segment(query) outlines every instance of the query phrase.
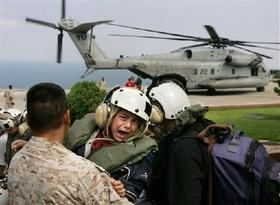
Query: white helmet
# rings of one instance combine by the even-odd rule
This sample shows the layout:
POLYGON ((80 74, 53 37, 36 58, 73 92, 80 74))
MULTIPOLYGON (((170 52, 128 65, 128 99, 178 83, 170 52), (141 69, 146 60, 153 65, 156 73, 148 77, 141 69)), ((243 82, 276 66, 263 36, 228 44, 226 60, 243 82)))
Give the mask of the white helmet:
POLYGON ((19 119, 21 117, 22 113, 19 109, 11 108, 13 109, 8 109, 6 112, 10 114, 11 117, 9 118, 13 119, 17 119, 15 118, 19 119))
POLYGON ((13 109, 9 109, 5 111, 4 110, 2 114, 1 115, 1 122, 6 129, 9 128, 15 127, 16 125, 20 124, 20 119, 22 115, 22 112, 18 109, 17 109, 11 108, 13 109))
POLYGON ((113 93, 110 100, 110 104, 114 105, 130 112, 138 116, 147 122, 150 118, 152 108, 149 100, 146 95, 137 89, 133 88, 129 88, 123 87, 124 88, 120 88, 113 92, 113 93))
POLYGON ((152 102, 154 100, 156 101, 160 104, 164 112, 164 118, 167 119, 175 119, 185 110, 189 107, 191 106, 190 103, 189 99, 186 93, 182 88, 182 87, 175 83, 171 81, 167 82, 164 82, 155 87, 152 87, 147 94, 150 98, 152 102))

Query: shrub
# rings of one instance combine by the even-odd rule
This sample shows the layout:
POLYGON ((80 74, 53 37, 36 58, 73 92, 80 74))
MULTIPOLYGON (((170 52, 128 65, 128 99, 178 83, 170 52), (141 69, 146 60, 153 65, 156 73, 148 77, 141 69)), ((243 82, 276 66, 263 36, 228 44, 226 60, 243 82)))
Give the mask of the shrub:
POLYGON ((90 112, 95 112, 96 107, 100 104, 106 95, 106 91, 100 90, 97 86, 93 81, 82 81, 77 83, 72 87, 71 88, 69 94, 67 95, 68 105, 70 110, 71 118, 71 123, 73 123, 76 119, 80 119, 81 118, 86 114, 90 112))

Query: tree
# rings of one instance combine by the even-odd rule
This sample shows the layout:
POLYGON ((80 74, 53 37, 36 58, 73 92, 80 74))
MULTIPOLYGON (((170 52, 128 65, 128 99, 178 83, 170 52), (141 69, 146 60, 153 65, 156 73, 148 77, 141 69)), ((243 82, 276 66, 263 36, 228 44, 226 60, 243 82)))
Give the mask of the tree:
POLYGON ((68 95, 67 94, 68 105, 70 110, 71 118, 71 122, 73 123, 76 119, 80 119, 81 118, 86 114, 90 112, 95 112, 96 107, 100 104, 106 95, 106 91, 102 90, 99 89, 96 84, 92 81, 81 81, 72 86, 68 95))
POLYGON ((278 94, 280 97, 280 80, 275 81, 278 83, 278 87, 274 87, 274 92, 278 94))

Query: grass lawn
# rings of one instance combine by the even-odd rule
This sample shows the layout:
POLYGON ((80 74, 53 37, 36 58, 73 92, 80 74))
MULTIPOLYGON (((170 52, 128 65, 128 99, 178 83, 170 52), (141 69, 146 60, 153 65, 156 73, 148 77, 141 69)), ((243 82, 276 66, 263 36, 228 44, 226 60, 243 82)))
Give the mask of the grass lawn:
POLYGON ((276 141, 280 141, 280 107, 266 107, 264 108, 252 108, 240 109, 218 110, 211 110, 208 112, 206 117, 218 123, 226 123, 233 124, 235 130, 241 130, 245 132, 249 136, 258 139, 266 139, 276 141))

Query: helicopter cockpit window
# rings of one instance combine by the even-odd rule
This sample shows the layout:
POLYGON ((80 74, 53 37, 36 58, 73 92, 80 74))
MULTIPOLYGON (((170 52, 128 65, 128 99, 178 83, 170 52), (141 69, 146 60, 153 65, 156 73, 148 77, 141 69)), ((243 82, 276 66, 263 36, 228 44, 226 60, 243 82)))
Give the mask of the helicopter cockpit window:
POLYGON ((193 70, 193 75, 197 75, 197 73, 198 73, 196 68, 194 69, 193 70))
POLYGON ((192 51, 190 50, 185 50, 186 56, 189 60, 190 59, 192 58, 192 51))

